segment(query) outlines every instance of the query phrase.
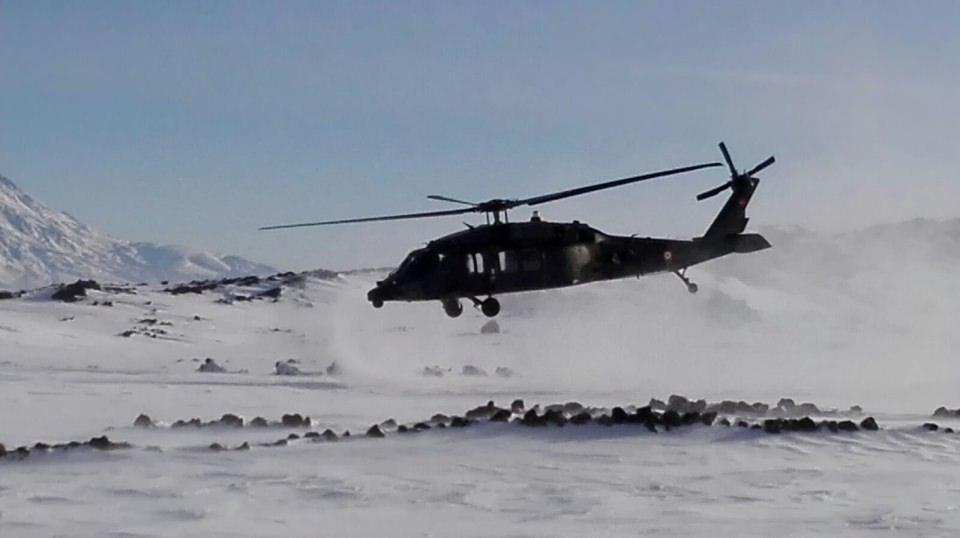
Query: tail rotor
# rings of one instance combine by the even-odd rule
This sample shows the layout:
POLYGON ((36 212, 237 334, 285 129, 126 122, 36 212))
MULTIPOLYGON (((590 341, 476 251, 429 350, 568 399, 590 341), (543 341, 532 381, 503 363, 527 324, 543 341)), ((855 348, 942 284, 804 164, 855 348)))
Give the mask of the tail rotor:
POLYGON ((739 183, 748 183, 752 186, 756 186, 760 182, 754 175, 773 164, 776 160, 772 155, 748 171, 742 173, 738 171, 734 165, 731 157, 724 142, 720 141, 719 147, 730 172, 732 178, 723 184, 698 194, 696 198, 700 201, 710 198, 719 194, 728 189, 733 188, 739 183))

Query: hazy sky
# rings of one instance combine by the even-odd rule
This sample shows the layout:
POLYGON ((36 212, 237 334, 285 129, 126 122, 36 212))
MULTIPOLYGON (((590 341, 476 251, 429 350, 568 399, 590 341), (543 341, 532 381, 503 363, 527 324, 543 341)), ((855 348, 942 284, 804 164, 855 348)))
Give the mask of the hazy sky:
MULTIPOLYGON (((429 238, 462 227, 457 218, 257 233, 258 225, 447 208, 423 197, 436 192, 472 200, 533 195, 591 182, 720 158, 715 142, 725 139, 743 169, 774 153, 779 162, 766 171, 750 213, 754 224, 797 224, 820 229, 849 229, 880 221, 960 216, 960 2, 335 2, 54 2, 0 0, 0 171, 37 198, 119 238, 183 244, 223 253, 237 253, 287 269, 391 264, 429 238)), ((683 236, 699 234, 723 200, 696 203, 693 195, 727 179, 719 169, 564 201, 540 208, 548 220, 580 219, 612 233, 683 236)))

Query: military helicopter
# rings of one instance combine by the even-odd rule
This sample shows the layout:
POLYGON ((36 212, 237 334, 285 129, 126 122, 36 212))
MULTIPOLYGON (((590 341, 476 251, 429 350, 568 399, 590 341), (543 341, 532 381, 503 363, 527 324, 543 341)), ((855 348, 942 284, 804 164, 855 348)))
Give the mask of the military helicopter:
POLYGON ((440 300, 446 314, 455 318, 462 314, 464 297, 489 317, 496 317, 502 308, 495 296, 510 293, 557 288, 661 272, 672 272, 685 284, 690 293, 696 293, 699 287, 686 276, 687 269, 696 264, 733 253, 747 253, 769 248, 770 244, 760 234, 744 233, 748 220, 744 212, 759 182, 755 175, 775 162, 773 155, 746 172, 736 170, 725 144, 718 144, 731 176, 726 183, 696 195, 697 200, 706 200, 730 188, 731 194, 703 236, 687 240, 609 235, 578 221, 567 223, 542 221, 537 211, 527 222, 509 222, 508 211, 520 206, 533 206, 629 184, 724 165, 718 161, 649 173, 522 199, 494 199, 478 203, 437 195, 427 198, 467 206, 457 209, 262 227, 262 230, 437 217, 482 213, 487 217, 484 225, 466 225, 467 229, 431 241, 424 247, 410 252, 398 267, 368 292, 367 297, 375 308, 380 308, 388 301, 415 301, 440 300))

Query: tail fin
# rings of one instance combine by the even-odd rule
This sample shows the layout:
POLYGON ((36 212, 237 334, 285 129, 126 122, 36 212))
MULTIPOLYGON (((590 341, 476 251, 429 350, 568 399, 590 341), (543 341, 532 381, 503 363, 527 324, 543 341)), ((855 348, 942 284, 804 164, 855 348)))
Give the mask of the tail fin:
POLYGON ((756 180, 749 178, 743 178, 744 181, 735 181, 732 187, 732 193, 706 232, 704 237, 715 237, 740 234, 745 230, 749 219, 746 215, 746 209, 757 186, 756 180))
POLYGON ((714 238, 740 234, 745 230, 748 220, 745 213, 746 208, 759 183, 759 179, 753 176, 775 162, 774 156, 770 157, 747 172, 738 172, 735 167, 724 143, 720 142, 719 146, 730 171, 731 179, 724 184, 697 195, 697 200, 703 200, 719 194, 728 188, 732 191, 730 196, 713 222, 706 232, 704 237, 714 238))

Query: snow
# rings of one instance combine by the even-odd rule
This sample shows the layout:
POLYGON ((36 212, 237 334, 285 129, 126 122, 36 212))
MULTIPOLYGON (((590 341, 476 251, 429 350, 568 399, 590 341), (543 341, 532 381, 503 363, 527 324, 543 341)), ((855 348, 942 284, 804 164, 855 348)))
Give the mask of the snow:
POLYGON ((0 289, 27 289, 84 278, 123 282, 157 282, 165 280, 188 280, 272 273, 273 268, 234 256, 219 257, 209 253, 195 252, 184 247, 162 246, 149 243, 123 241, 106 236, 78 221, 68 214, 51 209, 22 191, 10 180, 0 176, 0 289))
POLYGON ((447 319, 438 304, 392 304, 375 311, 363 299, 376 274, 358 274, 332 279, 308 278, 303 288, 285 287, 280 299, 223 303, 216 300, 257 290, 228 288, 200 294, 169 295, 158 286, 135 287, 135 294, 92 291, 77 304, 52 303, 45 292, 0 302, 0 441, 8 447, 108 437, 133 444, 132 450, 54 452, 0 461, 0 536, 372 536, 604 536, 951 535, 960 530, 956 485, 960 480, 960 435, 920 429, 939 405, 955 406, 958 290, 948 265, 919 258, 905 275, 899 262, 862 267, 851 250, 820 275, 799 262, 789 241, 780 250, 721 261, 694 272, 702 293, 692 297, 669 275, 505 297, 500 334, 480 334, 486 319, 469 307, 459 319, 447 319), (503 406, 520 397, 528 406, 577 401, 593 406, 638 405, 676 393, 696 398, 775 402, 783 396, 842 409, 858 403, 881 424, 881 432, 767 434, 749 429, 699 426, 655 434, 630 426, 541 428, 492 423, 376 439, 362 438, 367 428, 391 418, 406 425, 442 412, 452 416, 492 400, 503 406), (168 428, 177 419, 215 420, 225 413, 278 420, 286 412, 310 416, 315 430, 352 431, 351 440, 319 443, 297 438, 284 447, 260 447, 303 428, 168 428), (460 375, 465 367, 513 370, 511 377, 460 375), (291 359, 305 375, 276 375, 276 363, 291 359), (230 372, 198 373, 198 365, 209 356, 230 372), (141 412, 161 425, 147 430, 131 426, 141 412), (130 328, 149 326, 166 333, 117 336, 130 328), (214 441, 231 448, 249 441, 250 451, 209 451, 214 441), (423 368, 436 365, 444 375, 422 376, 423 368), (335 360, 343 373, 323 374, 335 360))

